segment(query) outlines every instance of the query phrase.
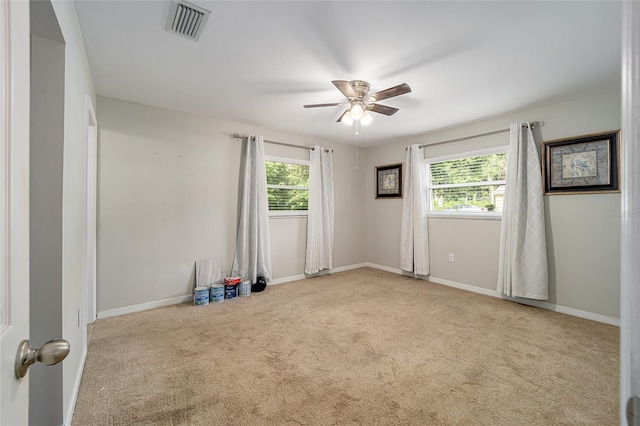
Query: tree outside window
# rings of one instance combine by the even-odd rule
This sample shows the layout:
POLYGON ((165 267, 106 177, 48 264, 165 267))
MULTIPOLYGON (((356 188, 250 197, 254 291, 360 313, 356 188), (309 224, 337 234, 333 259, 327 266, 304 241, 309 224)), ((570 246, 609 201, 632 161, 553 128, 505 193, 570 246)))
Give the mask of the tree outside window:
POLYGON ((282 161, 268 160, 265 163, 266 167, 268 200, 270 211, 308 211, 308 204, 309 167, 308 162, 291 160, 282 161))
POLYGON ((445 211, 466 212, 501 212, 502 208, 506 178, 507 154, 503 152, 494 154, 474 156, 445 161, 429 163, 429 179, 430 211, 439 212, 445 211))

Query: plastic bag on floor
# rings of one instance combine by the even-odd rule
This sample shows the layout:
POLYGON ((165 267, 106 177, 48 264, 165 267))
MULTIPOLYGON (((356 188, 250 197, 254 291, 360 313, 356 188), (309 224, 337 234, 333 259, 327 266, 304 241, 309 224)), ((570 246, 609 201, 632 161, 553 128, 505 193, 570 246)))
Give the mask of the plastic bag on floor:
POLYGON ((210 287, 212 284, 221 283, 224 277, 220 264, 220 258, 210 258, 196 261, 196 287, 210 287))

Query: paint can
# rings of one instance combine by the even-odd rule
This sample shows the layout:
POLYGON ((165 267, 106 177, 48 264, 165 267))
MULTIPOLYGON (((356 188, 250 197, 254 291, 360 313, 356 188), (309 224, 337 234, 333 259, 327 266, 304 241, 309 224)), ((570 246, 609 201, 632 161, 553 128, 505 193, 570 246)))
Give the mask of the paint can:
POLYGON ((213 303, 219 303, 224 301, 225 294, 224 285, 220 284, 213 284, 210 289, 210 302, 213 303))
POLYGON ((225 284, 225 298, 228 299, 233 299, 237 297, 237 284, 233 284, 231 285, 227 284, 226 286, 225 284))
POLYGON ((246 297, 251 295, 251 281, 247 280, 243 280, 239 285, 238 283, 239 295, 241 297, 246 297))
POLYGON ((194 305, 197 306, 201 306, 208 305, 209 301, 209 288, 207 287, 196 287, 194 291, 194 305))

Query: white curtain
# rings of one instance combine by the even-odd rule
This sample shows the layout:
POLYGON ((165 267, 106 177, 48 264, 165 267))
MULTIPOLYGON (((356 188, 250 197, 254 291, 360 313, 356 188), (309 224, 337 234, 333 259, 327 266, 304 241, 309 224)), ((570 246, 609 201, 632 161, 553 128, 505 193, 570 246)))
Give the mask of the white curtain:
POLYGON ((510 139, 508 157, 506 185, 501 227, 497 291, 508 296, 544 300, 548 299, 548 278, 543 195, 540 156, 529 123, 524 131, 521 123, 513 123, 510 127, 510 139))
POLYGON ((264 142, 262 136, 247 138, 241 193, 241 203, 237 239, 232 271, 233 276, 245 277, 255 283, 258 276, 264 277, 268 281, 272 277, 271 254, 269 223, 269 213, 266 180, 266 171, 264 155, 264 142))
POLYGON ((334 194, 333 171, 333 152, 317 145, 310 151, 309 182, 309 197, 307 231, 307 245, 306 252, 305 273, 309 275, 315 274, 325 269, 331 269, 334 244, 334 194))
POLYGON ((427 168, 424 161, 424 150, 419 145, 415 144, 407 148, 406 166, 401 225, 401 250, 400 257, 402 270, 412 272, 416 275, 426 275, 430 273, 427 214, 428 210, 427 177, 427 168))

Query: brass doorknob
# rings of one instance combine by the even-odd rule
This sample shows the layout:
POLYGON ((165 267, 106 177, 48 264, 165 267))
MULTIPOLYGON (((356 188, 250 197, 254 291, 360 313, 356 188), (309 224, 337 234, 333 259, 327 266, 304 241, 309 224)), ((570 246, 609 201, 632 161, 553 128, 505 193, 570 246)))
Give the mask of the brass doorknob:
POLYGON ((63 339, 54 339, 47 342, 39 349, 33 349, 30 345, 29 340, 23 340, 19 345, 16 357, 15 368, 15 374, 17 379, 23 378, 27 373, 29 367, 36 362, 49 366, 57 364, 66 358, 70 350, 70 346, 69 342, 63 339))

